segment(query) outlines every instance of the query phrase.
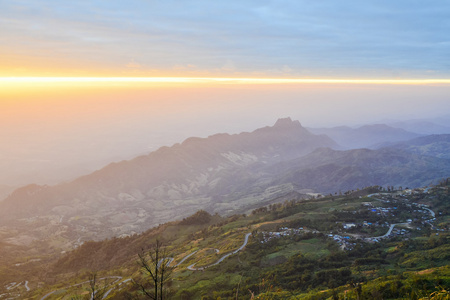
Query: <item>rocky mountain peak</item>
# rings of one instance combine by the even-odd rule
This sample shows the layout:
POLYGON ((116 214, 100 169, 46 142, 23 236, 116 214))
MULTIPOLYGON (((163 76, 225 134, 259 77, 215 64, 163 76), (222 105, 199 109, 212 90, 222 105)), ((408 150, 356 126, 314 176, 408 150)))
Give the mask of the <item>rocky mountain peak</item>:
POLYGON ((273 127, 278 128, 299 127, 302 127, 299 121, 298 120, 292 121, 293 120, 289 117, 285 118, 281 118, 277 120, 273 127))

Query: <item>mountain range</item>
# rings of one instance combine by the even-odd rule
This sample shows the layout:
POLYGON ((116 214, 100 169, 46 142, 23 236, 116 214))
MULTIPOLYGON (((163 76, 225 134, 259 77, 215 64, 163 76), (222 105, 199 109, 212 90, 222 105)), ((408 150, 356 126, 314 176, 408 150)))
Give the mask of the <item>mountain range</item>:
POLYGON ((416 120, 396 121, 386 122, 387 125, 397 128, 401 128, 407 131, 428 135, 433 134, 449 134, 450 132, 449 115, 437 119, 429 120, 424 119, 422 120, 416 120))
POLYGON ((401 149, 411 153, 441 158, 450 159, 450 151, 448 151, 450 148, 450 134, 435 134, 431 135, 420 137, 410 140, 402 142, 394 143, 388 143, 388 147, 389 146, 396 149, 401 149))
POLYGON ((383 124, 376 124, 372 125, 365 125, 357 128, 353 128, 346 126, 342 126, 330 128, 309 128, 310 131, 315 134, 324 134, 328 136, 338 143, 343 149, 368 148, 376 148, 380 143, 405 141, 420 136, 419 134, 407 131, 401 128, 396 128, 383 124))
MULTIPOLYGON (((224 215, 240 212, 245 213, 254 208, 277 201, 287 195, 298 199, 310 197, 316 193, 333 193, 372 185, 413 187, 422 186, 450 175, 450 161, 448 157, 448 137, 436 135, 378 149, 364 149, 338 150, 352 145, 342 143, 349 137, 334 140, 327 135, 312 133, 297 121, 287 118, 278 120, 274 125, 239 134, 218 134, 205 138, 190 138, 171 147, 163 147, 158 150, 131 160, 111 164, 97 171, 69 182, 51 186, 29 185, 16 190, 0 204, 0 224, 16 230, 14 235, 0 235, 7 242, 18 245, 30 245, 36 241, 56 236, 63 237, 59 246, 70 248, 90 239, 97 240, 114 236, 121 236, 143 231, 153 226, 185 217, 201 209, 224 215)), ((354 137, 366 137, 357 142, 365 145, 414 138, 419 135, 385 126, 376 125, 352 129, 333 129, 343 137, 345 132, 354 137)))

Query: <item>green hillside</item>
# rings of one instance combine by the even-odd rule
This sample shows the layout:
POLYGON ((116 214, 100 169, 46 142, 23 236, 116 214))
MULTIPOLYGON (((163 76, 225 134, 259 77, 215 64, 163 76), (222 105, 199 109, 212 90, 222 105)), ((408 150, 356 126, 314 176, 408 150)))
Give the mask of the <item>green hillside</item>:
POLYGON ((99 290, 102 285, 107 299, 143 298, 133 281, 146 280, 138 263, 138 254, 153 251, 157 239, 162 242, 172 270, 171 279, 165 286, 171 290, 168 299, 304 299, 419 299, 448 292, 450 284, 449 185, 444 181, 441 185, 424 189, 394 191, 389 188, 374 187, 306 200, 286 201, 259 208, 247 215, 236 215, 226 218, 201 211, 181 221, 163 224, 142 234, 96 242, 87 242, 75 250, 61 255, 56 259, 49 258, 27 263, 10 268, 15 279, 2 277, 3 294, 27 299, 69 299, 89 297, 89 278, 97 274, 99 290), (11 287, 12 281, 22 285, 11 287))

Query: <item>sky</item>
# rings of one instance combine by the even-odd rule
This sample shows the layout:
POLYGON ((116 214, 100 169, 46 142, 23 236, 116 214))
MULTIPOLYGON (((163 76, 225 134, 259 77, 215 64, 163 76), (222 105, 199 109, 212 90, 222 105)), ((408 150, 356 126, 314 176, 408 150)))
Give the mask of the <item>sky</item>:
POLYGON ((237 133, 271 125, 280 117, 289 117, 311 127, 324 127, 376 123, 386 119, 395 120, 446 118, 450 109, 450 1, 347 1, 286 1, 137 1, 100 1, 0 0, 0 171, 0 184, 54 183, 100 167, 112 161, 128 158, 179 142, 190 136, 204 137, 219 132, 237 133))
POLYGON ((349 78, 448 78, 450 74, 450 17, 450 1, 385 0, 377 1, 297 1, 210 1, 206 0, 172 1, 131 0, 127 1, 99 1, 1 0, 0 5, 0 51, 2 76, 50 76, 54 75, 77 76, 201 76, 349 78))

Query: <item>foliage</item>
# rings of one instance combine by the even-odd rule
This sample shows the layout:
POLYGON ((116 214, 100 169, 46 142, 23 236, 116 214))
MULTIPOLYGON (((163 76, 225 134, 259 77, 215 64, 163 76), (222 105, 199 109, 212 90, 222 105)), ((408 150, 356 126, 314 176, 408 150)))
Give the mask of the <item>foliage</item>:
POLYGON ((193 215, 183 219, 180 223, 180 225, 197 225, 206 224, 210 222, 212 217, 209 213, 203 210, 199 210, 193 215))
MULTIPOLYGON (((62 257, 53 272, 72 278, 80 275, 63 271, 80 272, 89 268, 101 266, 103 271, 110 270, 111 274, 121 273, 124 278, 134 277, 136 283, 140 282, 146 291, 152 290, 154 295, 154 277, 148 272, 140 275, 136 270, 135 255, 140 252, 140 267, 143 271, 142 258, 148 264, 169 257, 174 258, 170 284, 173 299, 236 299, 236 295, 241 299, 338 299, 426 299, 440 299, 448 293, 450 255, 450 235, 443 229, 439 229, 436 225, 447 222, 450 200, 448 185, 431 188, 429 192, 413 191, 403 201, 397 188, 389 187, 390 192, 383 195, 386 201, 376 200, 363 196, 372 191, 381 191, 383 187, 377 187, 301 201, 296 200, 273 203, 246 215, 240 214, 228 217, 211 216, 206 211, 198 212, 185 220, 162 225, 141 235, 96 242, 88 242, 76 250, 62 257), (424 222, 421 216, 429 216, 429 212, 415 213, 416 220, 401 228, 409 232, 405 235, 397 234, 375 242, 363 241, 363 237, 385 233, 391 223, 403 223, 420 208, 409 203, 425 204, 437 213, 434 225, 424 222), (212 265, 218 258, 239 248, 246 233, 252 233, 246 248, 228 257, 220 264, 211 266, 202 271, 188 271, 187 267, 195 263, 197 267, 212 265), (140 249, 154 249, 157 240, 164 241, 166 252, 153 259, 140 249), (343 236, 347 234, 361 238, 352 238, 352 247, 344 248, 329 236, 335 235, 343 236), (381 217, 371 210, 384 207, 388 213, 381 217), (343 229, 343 222, 353 222, 355 227, 347 231, 343 229), (368 226, 363 225, 364 221, 377 223, 374 231, 368 226), (187 260, 181 260, 191 254, 187 260), (283 235, 284 231, 292 233, 283 235)), ((123 299, 146 295, 139 284, 114 291, 108 296, 112 299, 123 299)))

